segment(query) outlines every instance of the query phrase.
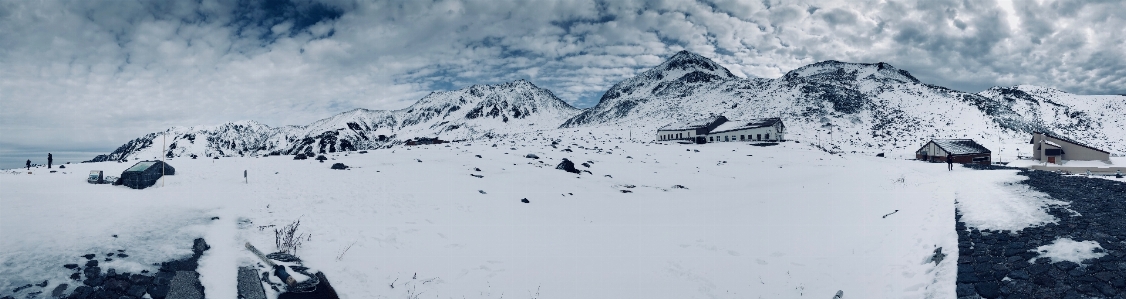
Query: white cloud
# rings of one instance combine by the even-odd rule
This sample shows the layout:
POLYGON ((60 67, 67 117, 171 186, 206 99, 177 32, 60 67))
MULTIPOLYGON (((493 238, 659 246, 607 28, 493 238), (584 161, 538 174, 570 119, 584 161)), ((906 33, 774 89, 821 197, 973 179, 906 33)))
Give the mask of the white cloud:
POLYGON ((886 62, 908 70, 924 81, 972 92, 996 85, 1038 84, 1080 93, 1126 93, 1126 35, 1123 31, 1126 8, 1116 2, 1036 1, 745 1, 493 1, 298 1, 275 7, 231 0, 70 2, 48 0, 0 2, 0 148, 110 148, 132 138, 173 125, 193 125, 252 119, 272 125, 302 124, 352 108, 391 109, 403 108, 432 90, 461 88, 469 85, 526 79, 579 106, 591 106, 609 86, 655 65, 682 48, 710 57, 741 75, 770 78, 816 61, 886 62))

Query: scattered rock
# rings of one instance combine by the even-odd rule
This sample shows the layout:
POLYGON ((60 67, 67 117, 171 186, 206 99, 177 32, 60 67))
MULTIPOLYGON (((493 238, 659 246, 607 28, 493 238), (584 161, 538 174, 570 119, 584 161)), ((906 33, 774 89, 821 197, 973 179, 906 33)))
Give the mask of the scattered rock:
POLYGON ((86 262, 85 267, 89 268, 90 267, 94 267, 98 266, 98 261, 96 260, 90 260, 86 262))
POLYGON ((685 187, 686 186, 680 185, 675 185, 673 186, 672 187, 672 188, 677 189, 689 189, 685 187))
POLYGON ((30 288, 34 285, 31 284, 27 284, 23 286, 17 287, 11 292, 16 293, 17 293, 25 289, 30 288))
POLYGON ((526 203, 530 203, 530 202, 527 198, 523 198, 521 201, 521 202, 526 203))
POLYGON ((590 164, 583 162, 585 163, 581 163, 581 165, 587 168, 590 168, 591 166, 590 164))
POLYGON ((486 192, 482 190, 478 190, 479 193, 482 194, 487 194, 486 192))
POLYGON ((52 290, 51 295, 52 297, 57 298, 61 298, 67 289, 68 289, 69 285, 64 283, 57 286, 52 290))
POLYGON ((630 188, 631 189, 636 187, 635 185, 627 184, 623 185, 622 186, 626 188, 630 188))
POLYGON ((97 256, 94 254, 87 254, 82 256, 82 257, 86 258, 88 260, 90 260, 97 256))
POLYGON ((329 168, 337 170, 345 170, 349 168, 349 167, 342 163, 335 163, 329 168))
POLYGON ((880 157, 885 157, 885 153, 879 153, 875 156, 880 157))
POLYGON ((293 159, 294 160, 306 160, 307 158, 307 156, 302 153, 298 153, 300 154, 295 155, 293 159))
POLYGON ((329 159, 323 155, 319 155, 314 159, 321 162, 322 164, 323 162, 324 161, 329 159))
POLYGON ((573 162, 566 158, 563 158, 563 159, 560 164, 557 165, 556 169, 558 169, 573 173, 580 174, 581 172, 577 169, 575 167, 573 162))
POLYGON ((478 178, 483 178, 483 175, 473 174, 469 174, 472 176, 478 178))
POLYGON ((480 155, 475 155, 476 158, 482 158, 482 156, 480 155))
POLYGON ((622 193, 632 193, 632 191, 630 190, 623 190, 625 189, 619 191, 622 193))
POLYGON ((525 158, 535 159, 539 159, 539 157, 537 155, 529 153, 530 154, 525 155, 525 158))
POLYGON ((36 284, 36 286, 41 287, 45 287, 49 284, 49 280, 44 280, 43 282, 36 284))
POLYGON ((62 267, 69 269, 76 269, 80 266, 77 264, 66 264, 62 267))

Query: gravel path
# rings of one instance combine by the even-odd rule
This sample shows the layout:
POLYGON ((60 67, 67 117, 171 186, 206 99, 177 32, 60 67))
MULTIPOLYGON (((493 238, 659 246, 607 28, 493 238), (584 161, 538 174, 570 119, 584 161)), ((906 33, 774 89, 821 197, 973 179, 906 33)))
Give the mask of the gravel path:
MULTIPOLYGON (((1022 183, 1057 200, 1068 202, 1068 206, 1049 206, 1048 212, 1060 220, 1056 223, 1015 231, 997 231, 968 228, 961 218, 961 211, 956 215, 959 244, 957 298, 1126 298, 1126 183, 1107 180, 1074 176, 1063 176, 1051 172, 1022 170, 1019 174, 1030 178, 1022 183), (1095 241, 1102 246, 1103 257, 1085 260, 1081 264, 1065 261, 1053 262, 1045 257, 1029 262, 1038 256, 1037 247, 1050 244, 1062 237, 1078 241, 1095 241)), ((973 168, 986 170, 1011 168, 978 166, 973 168)))

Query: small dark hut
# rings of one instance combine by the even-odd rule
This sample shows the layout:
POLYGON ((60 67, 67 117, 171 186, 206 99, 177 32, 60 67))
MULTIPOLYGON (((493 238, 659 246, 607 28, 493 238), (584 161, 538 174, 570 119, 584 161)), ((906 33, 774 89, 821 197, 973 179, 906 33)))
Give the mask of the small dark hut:
POLYGON ((121 176, 124 185, 134 189, 143 189, 153 185, 164 175, 175 175, 175 168, 161 161, 141 161, 124 171, 121 176))
POLYGON ((928 161, 934 163, 946 163, 946 155, 951 155, 953 159, 953 163, 966 164, 980 164, 987 165, 991 164, 991 151, 971 139, 934 139, 916 151, 916 158, 919 160, 928 161))

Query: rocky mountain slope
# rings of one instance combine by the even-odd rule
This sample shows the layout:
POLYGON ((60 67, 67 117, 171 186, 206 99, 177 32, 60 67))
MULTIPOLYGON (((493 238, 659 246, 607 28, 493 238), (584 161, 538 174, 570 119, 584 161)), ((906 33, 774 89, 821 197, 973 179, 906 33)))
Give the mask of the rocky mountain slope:
POLYGON ((796 69, 777 79, 747 78, 736 77, 707 58, 687 52, 680 52, 661 65, 616 85, 606 92, 598 104, 563 123, 561 127, 608 126, 634 127, 643 132, 654 131, 664 124, 722 114, 730 119, 781 117, 788 128, 787 138, 816 142, 828 150, 868 152, 887 151, 910 152, 931 138, 976 138, 983 144, 1018 143, 1034 131, 1047 131, 1074 138, 1116 153, 1126 153, 1126 135, 1115 116, 1126 113, 1126 97, 1076 95, 1053 89, 1033 86, 999 87, 974 94, 923 83, 906 71, 884 63, 867 64, 824 61, 796 69))
POLYGON ((476 139, 558 128, 567 129, 608 126, 626 129, 645 140, 651 140, 657 128, 669 123, 723 114, 730 119, 781 117, 787 127, 787 139, 804 141, 834 152, 893 152, 908 155, 930 138, 974 138, 987 147, 1022 143, 1032 131, 1046 131, 1076 139, 1116 154, 1126 153, 1126 123, 1118 116, 1126 114, 1126 95, 1077 95, 1050 88, 1034 86, 997 87, 977 93, 963 92, 921 82, 908 72, 885 63, 852 63, 826 61, 804 66, 775 79, 741 78, 706 57, 683 51, 657 66, 614 85, 604 94, 596 106, 581 110, 570 106, 547 91, 523 80, 497 85, 477 85, 458 90, 432 93, 409 107, 395 111, 355 109, 307 125, 273 128, 249 120, 210 127, 173 128, 132 140, 110 154, 97 156, 94 161, 171 156, 231 156, 272 154, 323 153, 390 147, 417 138, 439 138, 445 140, 476 139), (168 149, 161 154, 158 137, 168 136, 168 149))
POLYGON ((394 111, 357 109, 317 121, 309 125, 274 128, 252 121, 243 121, 214 126, 171 128, 162 132, 152 133, 128 142, 109 154, 98 156, 91 161, 109 161, 135 158, 150 159, 164 155, 170 157, 184 157, 195 155, 202 157, 241 156, 273 154, 315 154, 389 147, 417 138, 438 138, 444 140, 487 138, 515 133, 554 128, 580 111, 554 96, 551 92, 523 80, 497 85, 476 85, 460 90, 432 93, 407 108, 394 111), (168 148, 161 153, 163 137, 167 137, 168 148))

